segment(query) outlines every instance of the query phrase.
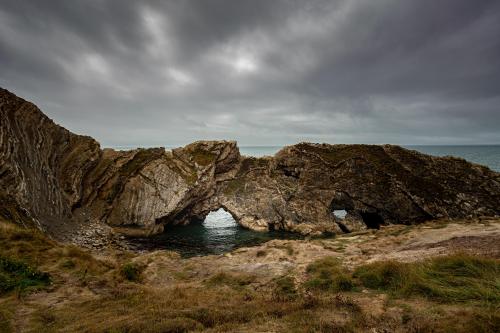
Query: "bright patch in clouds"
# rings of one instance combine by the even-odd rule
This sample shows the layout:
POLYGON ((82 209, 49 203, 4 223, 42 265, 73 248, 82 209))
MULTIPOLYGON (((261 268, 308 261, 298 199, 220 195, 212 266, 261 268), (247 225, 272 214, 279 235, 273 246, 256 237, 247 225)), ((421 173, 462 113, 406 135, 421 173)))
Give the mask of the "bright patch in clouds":
POLYGON ((256 61, 252 58, 248 56, 239 56, 232 64, 232 65, 237 73, 243 74, 256 72, 258 68, 256 61))
POLYGON ((232 70, 233 74, 243 75, 247 74, 251 74, 257 72, 259 68, 259 63, 255 53, 247 51, 247 50, 229 43, 221 47, 217 47, 207 54, 207 58, 210 62, 214 62, 219 64, 226 68, 228 67, 232 70))
POLYGON ((157 58, 167 56, 168 40, 166 33, 166 29, 167 30, 165 17, 151 9, 146 6, 142 11, 141 15, 145 29, 150 38, 149 44, 147 47, 148 53, 152 56, 157 58))
POLYGON ((111 73, 110 68, 105 59, 100 54, 89 52, 80 55, 74 59, 67 60, 60 57, 59 61, 61 65, 65 70, 75 81, 89 83, 97 81, 95 80, 104 81, 109 81, 111 73))
POLYGON ((174 68, 169 68, 167 72, 169 78, 179 85, 183 86, 195 84, 196 82, 192 76, 185 72, 181 70, 174 68))

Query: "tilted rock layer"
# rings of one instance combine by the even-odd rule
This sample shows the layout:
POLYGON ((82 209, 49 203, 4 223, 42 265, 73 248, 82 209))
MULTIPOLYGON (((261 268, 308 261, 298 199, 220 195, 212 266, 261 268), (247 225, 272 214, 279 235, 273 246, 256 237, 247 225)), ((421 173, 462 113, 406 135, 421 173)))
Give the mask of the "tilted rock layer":
POLYGON ((203 219, 210 211, 223 207, 243 226, 257 230, 287 230, 305 233, 329 232, 344 232, 391 223, 409 224, 440 217, 460 218, 471 216, 492 216, 500 214, 500 174, 462 159, 432 157, 396 146, 334 145, 302 143, 284 148, 273 157, 258 158, 241 156, 234 141, 202 141, 169 151, 159 148, 118 151, 103 148, 92 138, 74 134, 55 124, 34 105, 0 88, 0 215, 20 223, 34 223, 56 237, 63 236, 77 226, 106 224, 121 232, 143 234, 160 232, 169 225, 184 224, 203 219), (345 220, 334 217, 333 210, 346 210, 345 220))

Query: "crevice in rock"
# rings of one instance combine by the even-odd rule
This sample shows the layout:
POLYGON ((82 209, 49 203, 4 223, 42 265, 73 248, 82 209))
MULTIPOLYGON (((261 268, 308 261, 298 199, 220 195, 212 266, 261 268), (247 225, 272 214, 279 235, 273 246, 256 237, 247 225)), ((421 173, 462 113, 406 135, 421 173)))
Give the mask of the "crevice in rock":
POLYGON ((340 221, 336 220, 336 223, 342 231, 342 232, 346 233, 350 233, 351 232, 347 227, 347 226, 340 221))

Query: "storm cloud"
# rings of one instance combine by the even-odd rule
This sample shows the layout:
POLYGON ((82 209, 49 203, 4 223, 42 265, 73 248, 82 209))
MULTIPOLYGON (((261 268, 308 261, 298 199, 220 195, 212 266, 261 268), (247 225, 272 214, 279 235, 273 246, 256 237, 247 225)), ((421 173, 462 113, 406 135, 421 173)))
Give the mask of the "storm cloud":
POLYGON ((267 0, 147 1, 103 0, 74 1, 0 0, 0 85, 35 103, 54 120, 72 131, 93 136, 105 146, 165 146, 180 145, 201 139, 233 139, 244 145, 281 145, 303 141, 337 143, 454 144, 500 143, 500 2, 495 0, 415 0, 271 1, 267 0))

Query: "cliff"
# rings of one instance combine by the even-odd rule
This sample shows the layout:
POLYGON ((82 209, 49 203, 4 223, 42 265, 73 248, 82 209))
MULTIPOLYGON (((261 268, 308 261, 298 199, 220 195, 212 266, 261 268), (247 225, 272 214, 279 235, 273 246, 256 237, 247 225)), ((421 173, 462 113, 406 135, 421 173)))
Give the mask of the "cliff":
POLYGON ((4 89, 0 90, 0 214, 19 223, 34 223, 40 226, 49 226, 56 225, 71 218, 71 208, 80 200, 84 175, 95 166, 101 155, 101 151, 98 143, 90 137, 76 135, 57 125, 40 111, 35 105, 16 96, 4 89))
POLYGON ((279 229, 305 233, 330 232, 346 232, 368 227, 375 228, 382 224, 399 223, 410 224, 441 217, 458 218, 473 216, 494 216, 500 214, 500 174, 462 159, 432 157, 396 146, 334 145, 302 143, 284 148, 273 157, 256 158, 241 156, 234 141, 202 141, 169 151, 159 148, 128 151, 102 150, 94 139, 74 134, 57 125, 32 104, 1 88, 0 93, 0 215, 22 224, 35 224, 55 237, 63 238, 79 229, 99 229, 103 226, 127 233, 156 233, 173 224, 186 224, 196 219, 203 219, 210 211, 223 207, 243 226, 257 230, 279 229), (342 220, 334 217, 332 210, 344 209, 349 214, 342 220))
POLYGON ((243 158, 236 176, 221 186, 220 197, 222 205, 232 212, 244 225, 286 230, 291 230, 307 233, 319 230, 347 232, 364 228, 377 228, 383 224, 411 224, 442 217, 454 218, 498 215, 500 211, 500 174, 492 171, 486 167, 470 163, 462 159, 449 157, 433 157, 396 146, 354 145, 336 145, 302 143, 281 149, 273 158, 243 158), (332 217, 333 210, 346 210, 347 216, 342 220, 332 217))

